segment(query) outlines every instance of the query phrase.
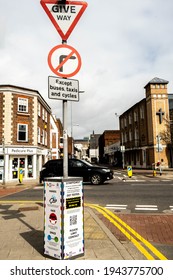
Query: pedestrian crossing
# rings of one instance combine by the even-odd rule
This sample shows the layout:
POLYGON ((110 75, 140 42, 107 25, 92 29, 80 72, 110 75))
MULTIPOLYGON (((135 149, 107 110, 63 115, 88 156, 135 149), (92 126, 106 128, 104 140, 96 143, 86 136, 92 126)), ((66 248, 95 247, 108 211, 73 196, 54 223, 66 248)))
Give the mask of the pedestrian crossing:
POLYGON ((108 209, 121 210, 126 210, 127 209, 127 205, 113 204, 107 204, 106 207, 108 209))
POLYGON ((158 211, 158 209, 157 205, 136 205, 135 210, 142 211, 158 211))
MULTIPOLYGON (((159 212, 159 207, 157 205, 143 204, 139 204, 132 206, 125 204, 107 204, 106 203, 105 208, 115 212, 124 212, 128 211, 133 212, 139 212, 137 213, 143 212, 141 213, 148 212, 152 212, 154 213, 159 212)), ((166 209, 161 212, 165 211, 169 211, 173 212, 173 205, 169 206, 168 205, 167 209, 166 209)))
POLYGON ((151 182, 155 183, 160 182, 173 182, 173 176, 169 176, 168 178, 158 177, 159 178, 151 177, 153 176, 147 177, 142 175, 136 176, 132 176, 130 179, 127 175, 118 173, 114 173, 114 180, 116 181, 120 181, 126 183, 130 183, 128 182, 132 183, 139 182, 137 183, 147 182, 151 182))

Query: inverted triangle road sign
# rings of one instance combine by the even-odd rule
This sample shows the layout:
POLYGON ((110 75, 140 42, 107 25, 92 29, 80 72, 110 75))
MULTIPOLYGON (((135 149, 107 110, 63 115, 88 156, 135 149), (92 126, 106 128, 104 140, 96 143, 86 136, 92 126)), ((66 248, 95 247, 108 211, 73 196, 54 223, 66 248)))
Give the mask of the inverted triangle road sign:
POLYGON ((41 0, 40 3, 55 27, 63 40, 67 40, 76 25, 87 7, 88 4, 86 2, 76 1, 65 1, 65 4, 60 1, 54 0, 41 0))

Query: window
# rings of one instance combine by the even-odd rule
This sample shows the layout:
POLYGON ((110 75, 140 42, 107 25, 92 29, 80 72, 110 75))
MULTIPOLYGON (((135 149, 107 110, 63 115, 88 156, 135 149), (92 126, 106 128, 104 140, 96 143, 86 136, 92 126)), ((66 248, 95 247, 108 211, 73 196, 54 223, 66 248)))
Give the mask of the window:
POLYGON ((137 122, 138 120, 138 115, 137 111, 134 111, 134 121, 137 122))
POLYGON ((48 132, 44 131, 45 135, 45 145, 47 145, 47 133, 48 132))
POLYGON ((127 120, 125 116, 124 121, 124 126, 127 127, 127 120))
POLYGON ((41 139, 41 144, 43 144, 44 146, 45 141, 44 134, 44 130, 42 130, 41 139))
POLYGON ((134 134, 136 135, 134 137, 136 141, 137 140, 139 139, 139 133, 138 128, 135 128, 134 134))
POLYGON ((140 107, 140 118, 143 119, 144 119, 144 106, 140 107))
POLYGON ((38 104, 38 116, 40 116, 41 112, 41 106, 39 102, 38 104))
POLYGON ((42 118, 44 121, 45 117, 45 111, 43 107, 42 109, 42 118))
POLYGON ((132 124, 132 116, 133 115, 129 114, 129 124, 132 124))
POLYGON ((40 127, 38 127, 38 143, 40 143, 40 127))
POLYGON ((28 99, 24 98, 18 98, 18 112, 28 112, 28 99))
POLYGON ((19 141, 23 141, 24 142, 28 141, 28 125, 24 124, 18 124, 17 140, 19 141))
POLYGON ((124 128, 124 121, 122 117, 121 122, 121 128, 124 128))
POLYGON ((45 122, 47 122, 47 111, 45 111, 45 122))
POLYGON ((129 141, 132 141, 132 130, 129 130, 129 141))

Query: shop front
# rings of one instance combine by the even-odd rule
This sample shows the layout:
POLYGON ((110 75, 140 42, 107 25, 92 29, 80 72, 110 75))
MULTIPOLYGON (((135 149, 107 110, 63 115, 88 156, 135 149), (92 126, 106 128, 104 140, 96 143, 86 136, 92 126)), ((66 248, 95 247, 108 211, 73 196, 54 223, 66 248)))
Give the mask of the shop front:
POLYGON ((42 167, 42 166, 48 159, 49 154, 50 154, 48 149, 42 149, 34 147, 23 147, 21 148, 13 147, 7 148, 7 147, 4 149, 4 153, 0 155, 0 181, 1 181, 5 180, 5 182, 13 182, 18 181, 19 177, 19 171, 21 171, 22 169, 23 175, 23 180, 38 180, 39 178, 39 173, 42 167), (4 175, 4 170, 5 172, 5 178, 3 177, 4 175))

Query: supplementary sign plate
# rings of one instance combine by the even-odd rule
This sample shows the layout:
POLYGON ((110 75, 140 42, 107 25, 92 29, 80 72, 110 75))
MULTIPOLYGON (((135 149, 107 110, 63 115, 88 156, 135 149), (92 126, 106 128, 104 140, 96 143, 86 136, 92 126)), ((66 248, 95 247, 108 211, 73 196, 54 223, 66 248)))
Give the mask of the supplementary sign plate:
POLYGON ((79 81, 77 80, 69 79, 65 79, 57 77, 49 76, 48 79, 48 90, 49 98, 52 99, 64 100, 73 101, 79 101, 79 81))

